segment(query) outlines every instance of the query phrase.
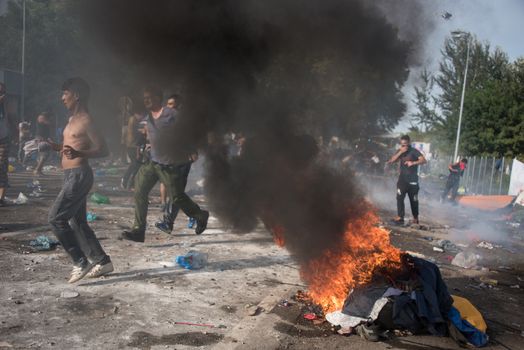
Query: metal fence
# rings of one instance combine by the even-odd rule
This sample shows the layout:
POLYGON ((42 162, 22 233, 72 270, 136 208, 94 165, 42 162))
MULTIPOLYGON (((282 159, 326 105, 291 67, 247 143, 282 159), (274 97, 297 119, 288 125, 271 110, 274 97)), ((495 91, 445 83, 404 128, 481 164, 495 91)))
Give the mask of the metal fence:
MULTIPOLYGON (((505 195, 508 193, 513 159, 509 158, 481 157, 473 156, 475 157, 459 157, 468 159, 468 165, 461 180, 460 185, 464 189, 467 194, 498 195, 505 195)), ((420 170, 434 176, 445 176, 449 175, 448 166, 453 161, 452 156, 440 156, 439 158, 430 160, 427 167, 420 170)))

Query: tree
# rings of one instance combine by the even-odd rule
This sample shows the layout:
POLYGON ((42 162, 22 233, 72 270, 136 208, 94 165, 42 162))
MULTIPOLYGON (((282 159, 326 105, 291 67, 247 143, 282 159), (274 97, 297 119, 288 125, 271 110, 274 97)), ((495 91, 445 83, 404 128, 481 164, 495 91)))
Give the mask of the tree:
POLYGON ((522 59, 511 64, 506 54, 499 49, 492 50, 489 43, 481 43, 470 35, 464 35, 459 38, 448 38, 445 42, 438 73, 435 81, 440 91, 437 99, 438 107, 442 113, 442 118, 437 117, 433 120, 430 127, 437 133, 439 140, 444 141, 444 148, 450 152, 455 142, 463 81, 467 54, 468 40, 470 47, 470 56, 463 112, 462 129, 459 153, 467 155, 475 155, 516 156, 524 153, 522 142, 524 112, 522 105, 522 59))
POLYGON ((420 75, 420 86, 415 86, 414 97, 413 102, 417 108, 416 112, 412 113, 411 116, 415 123, 421 127, 421 131, 426 132, 428 131, 436 125, 444 122, 443 118, 439 116, 436 110, 436 100, 433 96, 434 86, 434 77, 424 68, 420 75))

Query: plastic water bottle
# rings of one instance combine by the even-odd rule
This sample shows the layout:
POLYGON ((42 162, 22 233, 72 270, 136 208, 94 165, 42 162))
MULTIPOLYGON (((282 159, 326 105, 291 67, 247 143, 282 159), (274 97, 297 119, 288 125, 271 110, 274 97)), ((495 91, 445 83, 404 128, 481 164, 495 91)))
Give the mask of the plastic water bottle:
POLYGON ((196 223, 196 219, 191 217, 190 216, 187 227, 191 229, 192 228, 193 228, 196 223))
POLYGON ((195 269, 201 269, 206 265, 207 261, 207 254, 200 252, 191 250, 186 255, 176 256, 176 263, 186 269, 194 270, 195 269))

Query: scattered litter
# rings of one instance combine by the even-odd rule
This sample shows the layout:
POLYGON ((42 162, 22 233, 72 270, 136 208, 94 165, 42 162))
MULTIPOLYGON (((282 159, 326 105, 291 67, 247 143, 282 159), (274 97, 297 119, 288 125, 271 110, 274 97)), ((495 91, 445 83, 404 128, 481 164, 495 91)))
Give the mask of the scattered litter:
POLYGON ((105 175, 105 171, 101 169, 97 169, 95 172, 95 176, 103 176, 105 175))
POLYGON ((303 315, 304 319, 313 320, 317 319, 317 315, 313 313, 307 313, 303 315))
POLYGON ((520 289, 520 285, 518 284, 514 285, 511 285, 510 288, 515 289, 520 289))
POLYGON ((95 203, 100 204, 110 204, 110 201, 108 197, 95 192, 91 195, 90 200, 95 203))
POLYGON ((485 241, 480 242, 477 246, 479 248, 483 248, 491 250, 494 248, 493 244, 490 243, 485 241))
POLYGON ((407 250, 407 251, 404 252, 408 254, 409 254, 409 255, 417 257, 423 259, 427 259, 426 256, 420 253, 415 252, 407 250))
POLYGON ((97 220, 98 217, 96 213, 92 212, 87 212, 86 218, 88 222, 92 222, 96 220, 97 220))
POLYGON ((518 222, 509 222, 508 224, 509 226, 514 228, 518 228, 520 227, 520 223, 518 222))
POLYGON ((460 249, 453 243, 449 240, 441 240, 437 241, 437 246, 441 248, 445 251, 451 251, 458 252, 460 249))
POLYGON ((444 251, 444 249, 437 247, 433 247, 433 251, 439 252, 443 253, 444 251))
POLYGON ((118 175, 119 173, 119 169, 115 168, 109 168, 108 170, 107 168, 105 173, 108 175, 118 175))
POLYGON ((175 261, 179 265, 186 269, 198 269, 202 268, 206 265, 208 257, 206 253, 199 252, 194 250, 190 250, 186 255, 177 256, 175 261))
POLYGON ((493 286, 497 286, 498 285, 498 281, 495 279, 488 278, 484 276, 481 276, 479 279, 482 283, 493 286))
POLYGON ((474 253, 470 252, 459 252, 451 262, 451 264, 457 266, 468 269, 476 266, 478 261, 480 258, 480 256, 474 253))
POLYGON ((498 269, 510 271, 514 269, 513 268, 506 266, 498 266, 498 269))
POLYGON ((46 166, 44 166, 43 169, 45 171, 53 171, 57 170, 57 167, 56 166, 48 165, 46 166))
POLYGON ((15 167, 13 165, 9 164, 8 167, 8 172, 10 173, 15 172, 15 167))
POLYGON ((21 192, 20 192, 17 198, 13 202, 16 204, 27 204, 29 200, 27 196, 26 196, 21 192))
POLYGON ((52 239, 46 236, 43 235, 39 236, 34 240, 30 241, 29 245, 35 249, 39 251, 48 251, 54 249, 57 245, 61 244, 56 240, 52 239))
POLYGON ((281 300, 278 304, 279 307, 289 307, 293 305, 294 305, 294 304, 285 299, 283 300, 281 300))
POLYGON ((63 291, 60 296, 62 298, 70 299, 71 298, 75 298, 79 296, 79 293, 75 291, 63 291))
POLYGON ((428 236, 424 236, 426 237, 423 237, 423 239, 429 241, 433 241, 433 238, 428 236))

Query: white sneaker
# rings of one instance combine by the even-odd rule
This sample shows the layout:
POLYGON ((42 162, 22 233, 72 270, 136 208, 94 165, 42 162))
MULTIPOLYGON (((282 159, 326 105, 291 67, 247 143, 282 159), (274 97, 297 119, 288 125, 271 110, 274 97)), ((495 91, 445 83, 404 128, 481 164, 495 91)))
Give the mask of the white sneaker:
POLYGON ((88 274, 93 267, 93 266, 94 265, 88 264, 84 267, 74 266, 69 280, 68 283, 73 283, 78 281, 83 278, 86 274, 88 274))
POLYGON ((88 272, 86 276, 89 278, 96 278, 107 274, 113 271, 114 269, 112 262, 107 263, 102 265, 100 264, 93 265, 95 266, 88 272))

